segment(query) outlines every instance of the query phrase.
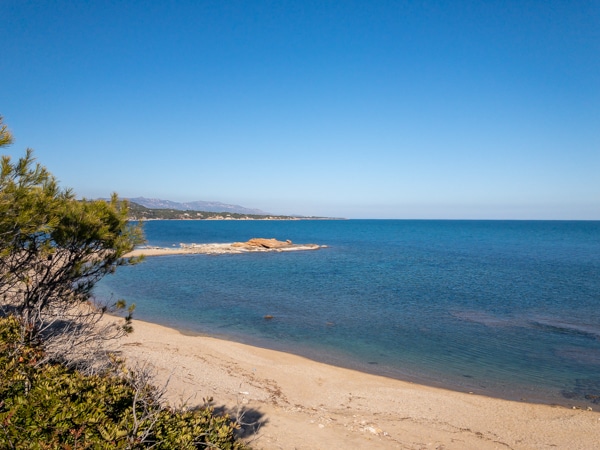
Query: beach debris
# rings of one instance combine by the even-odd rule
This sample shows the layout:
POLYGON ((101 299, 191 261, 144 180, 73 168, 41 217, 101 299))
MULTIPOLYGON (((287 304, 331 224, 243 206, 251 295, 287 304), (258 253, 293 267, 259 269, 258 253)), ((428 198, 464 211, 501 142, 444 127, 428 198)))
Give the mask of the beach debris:
POLYGON ((384 433, 382 429, 372 426, 368 426, 364 428, 363 427, 363 431, 369 432, 369 433, 377 435, 383 435, 384 433))

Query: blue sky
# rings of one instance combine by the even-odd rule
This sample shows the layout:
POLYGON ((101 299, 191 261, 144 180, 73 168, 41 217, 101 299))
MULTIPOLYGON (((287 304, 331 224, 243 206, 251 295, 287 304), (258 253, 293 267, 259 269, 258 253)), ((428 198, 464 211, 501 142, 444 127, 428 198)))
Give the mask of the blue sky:
POLYGON ((181 201, 204 200, 232 203, 280 214, 318 215, 363 218, 600 219, 600 3, 596 1, 173 1, 38 1, 6 0, 0 1, 0 112, 15 136, 15 144, 2 152, 18 158, 30 146, 41 163, 82 197, 105 197, 114 191, 125 197, 143 196, 181 201))

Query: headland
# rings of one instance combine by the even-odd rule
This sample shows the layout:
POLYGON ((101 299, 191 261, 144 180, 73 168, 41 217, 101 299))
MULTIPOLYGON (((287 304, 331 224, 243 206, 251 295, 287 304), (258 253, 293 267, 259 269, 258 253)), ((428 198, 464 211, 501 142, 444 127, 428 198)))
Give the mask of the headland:
POLYGON ((315 250, 326 247, 325 245, 311 244, 294 244, 290 240, 284 241, 280 241, 273 238, 268 239, 264 238, 253 238, 245 242, 223 243, 210 243, 198 244, 194 243, 188 244, 182 243, 177 247, 170 248, 166 247, 147 246, 136 249, 125 255, 125 257, 148 256, 178 255, 193 254, 236 254, 252 252, 283 252, 294 251, 315 250))

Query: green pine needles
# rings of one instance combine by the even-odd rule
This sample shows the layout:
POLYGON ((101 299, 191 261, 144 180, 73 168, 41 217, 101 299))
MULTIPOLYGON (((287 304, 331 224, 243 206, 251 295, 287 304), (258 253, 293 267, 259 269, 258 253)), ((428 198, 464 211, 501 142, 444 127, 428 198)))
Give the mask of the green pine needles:
MULTIPOLYGON (((164 390, 153 387, 151 374, 145 369, 131 369, 115 357, 107 343, 131 331, 133 306, 128 307, 123 299, 101 305, 92 297, 92 288, 102 277, 115 271, 119 266, 138 263, 140 259, 125 256, 144 240, 141 225, 128 222, 128 204, 113 194, 110 200, 77 200, 71 190, 60 188, 52 174, 34 160, 32 151, 28 149, 23 157, 14 162, 7 156, 2 156, 0 170, 0 449, 194 449, 203 448, 242 449, 246 447, 234 436, 238 425, 227 416, 217 416, 208 405, 197 410, 171 409, 163 401, 164 390), (121 323, 102 319, 107 311, 127 310, 121 323)), ((12 136, 0 118, 0 147, 11 144, 12 136)))
POLYGON ((0 298, 5 309, 9 309, 23 320, 23 335, 25 339, 33 339, 44 333, 59 334, 63 332, 64 318, 82 314, 86 308, 91 311, 89 303, 92 288, 99 279, 115 270, 118 265, 137 263, 140 259, 124 258, 125 254, 144 241, 141 226, 127 223, 128 205, 114 194, 109 202, 101 200, 76 200, 72 191, 59 188, 55 179, 44 167, 35 163, 31 150, 27 150, 26 155, 13 164, 8 156, 2 156, 0 174, 0 298))

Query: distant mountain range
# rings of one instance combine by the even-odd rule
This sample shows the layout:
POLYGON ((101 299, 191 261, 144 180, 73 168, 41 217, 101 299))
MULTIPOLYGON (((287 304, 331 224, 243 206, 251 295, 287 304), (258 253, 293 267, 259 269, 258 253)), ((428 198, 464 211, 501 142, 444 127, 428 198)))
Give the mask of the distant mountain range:
POLYGON ((225 212, 233 213, 259 215, 269 215, 270 213, 257 209, 246 208, 238 205, 227 204, 219 202, 198 201, 188 202, 176 202, 168 200, 156 199, 141 197, 127 199, 130 201, 151 209, 171 209, 185 211, 225 212))

